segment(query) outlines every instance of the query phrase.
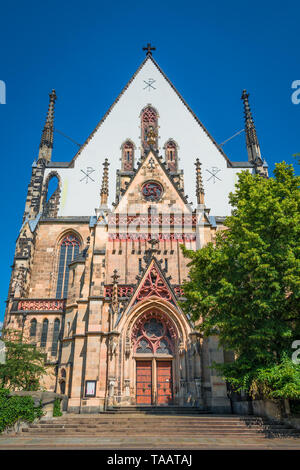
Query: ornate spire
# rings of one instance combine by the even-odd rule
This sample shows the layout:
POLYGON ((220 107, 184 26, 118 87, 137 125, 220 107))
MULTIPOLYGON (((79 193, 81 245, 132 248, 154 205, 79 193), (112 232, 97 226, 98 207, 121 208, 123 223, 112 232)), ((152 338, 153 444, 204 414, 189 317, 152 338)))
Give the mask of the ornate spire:
POLYGON ((50 101, 49 99, 49 104, 47 116, 44 128, 43 129, 41 140, 39 148, 39 155, 38 160, 43 159, 47 161, 51 161, 52 152, 53 146, 53 142, 54 120, 54 110, 55 102, 57 98, 54 88, 49 95, 50 101))
POLYGON ((197 157, 195 165, 196 167, 196 188, 197 204, 204 204, 204 190, 202 177, 201 170, 201 164, 199 160, 197 157))
POLYGON ((260 148, 253 119, 249 103, 249 93, 244 89, 241 98, 243 100, 244 106, 245 128, 246 139, 246 143, 248 155, 248 160, 257 163, 261 163, 261 157, 260 148))
POLYGON ((102 185, 100 194, 101 196, 101 205, 106 205, 107 203, 109 191, 108 186, 108 168, 109 166, 108 159, 106 158, 103 164, 103 170, 102 185))

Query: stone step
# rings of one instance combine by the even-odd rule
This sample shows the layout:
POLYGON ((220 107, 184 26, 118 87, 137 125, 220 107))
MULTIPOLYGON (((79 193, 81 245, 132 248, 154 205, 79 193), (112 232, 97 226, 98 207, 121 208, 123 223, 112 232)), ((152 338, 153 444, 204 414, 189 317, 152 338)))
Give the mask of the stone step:
MULTIPOLYGON (((177 422, 174 426, 174 423, 165 422, 161 422, 159 429, 162 427, 186 427, 195 429, 199 427, 210 427, 214 428, 219 427, 226 427, 249 428, 260 428, 271 427, 274 429, 279 429, 287 427, 286 425, 282 424, 273 424, 272 427, 269 423, 261 424, 254 423, 248 424, 241 422, 206 422, 196 422, 192 423, 186 422, 177 422)), ((103 424, 108 428, 114 428, 116 427, 125 429, 135 427, 142 427, 149 426, 149 422, 143 422, 139 421, 134 423, 122 423, 118 422, 108 423, 72 423, 68 422, 68 423, 47 422, 30 424, 30 427, 58 428, 61 427, 85 427, 94 429, 103 428, 103 424)))
POLYGON ((115 436, 119 437, 128 436, 134 437, 138 436, 153 437, 186 438, 195 436, 224 437, 239 437, 243 438, 252 437, 264 439, 270 437, 300 437, 300 430, 293 429, 287 425, 278 423, 272 423, 263 418, 254 416, 228 415, 212 415, 208 414, 183 416, 179 415, 160 416, 138 413, 130 415, 102 413, 98 415, 66 415, 49 420, 43 419, 39 422, 30 424, 27 428, 22 430, 24 435, 45 436, 79 436, 108 437, 115 436))
MULTIPOLYGON (((192 437, 199 437, 204 436, 211 437, 229 437, 233 436, 242 438, 251 437, 259 438, 274 437, 299 437, 299 435, 291 432, 277 433, 265 433, 251 432, 229 431, 227 433, 215 431, 192 434, 188 431, 179 433, 173 432, 164 433, 163 436, 165 438, 192 437)), ((37 432, 30 432, 29 435, 42 436, 44 435, 49 436, 57 436, 61 435, 66 436, 83 436, 100 437, 98 438, 107 437, 112 437, 112 433, 107 432, 99 433, 84 432, 81 430, 76 431, 72 430, 67 431, 65 430, 61 430, 58 432, 49 431, 44 430, 44 432, 40 432, 40 430, 31 430, 37 432)), ((126 432, 126 438, 129 437, 141 436, 141 432, 126 432)), ((143 437, 158 437, 156 432, 143 432, 143 437)), ((122 437, 124 434, 114 433, 113 436, 116 437, 122 437)))
MULTIPOLYGON (((222 416, 218 415, 213 417, 214 416, 167 416, 169 417, 161 416, 149 416, 145 415, 127 416, 108 416, 104 414, 95 416, 93 415, 77 415, 73 417, 64 416, 57 418, 53 418, 53 420, 61 423, 63 422, 98 423, 96 422, 102 423, 107 422, 105 423, 114 422, 126 422, 130 421, 135 422, 139 420, 148 421, 146 422, 156 423, 164 421, 167 419, 174 424, 177 421, 187 421, 191 422, 200 421, 205 421, 214 422, 218 421, 247 422, 268 422, 268 420, 262 418, 222 416)), ((50 420, 47 420, 42 418, 40 422, 46 422, 50 420)))

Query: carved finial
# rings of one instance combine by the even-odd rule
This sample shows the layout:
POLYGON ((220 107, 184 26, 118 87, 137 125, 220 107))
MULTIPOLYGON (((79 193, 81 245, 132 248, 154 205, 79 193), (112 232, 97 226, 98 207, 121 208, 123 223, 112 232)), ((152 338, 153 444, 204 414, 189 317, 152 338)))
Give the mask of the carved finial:
POLYGON ((118 278, 119 278, 121 277, 117 274, 118 272, 116 268, 113 272, 113 275, 111 276, 113 280, 113 284, 117 284, 118 282, 118 278))
POLYGON ((54 119, 54 112, 55 102, 57 98, 54 88, 49 95, 49 103, 47 115, 45 125, 43 129, 41 140, 39 148, 39 154, 38 158, 39 160, 43 159, 48 161, 52 161, 51 160, 53 145, 54 119))
POLYGON ((198 158, 197 157, 195 165, 196 167, 196 189, 197 203, 200 204, 204 204, 204 190, 202 177, 201 168, 201 164, 198 158))
POLYGON ((146 250, 145 249, 145 254, 143 258, 146 264, 148 264, 152 258, 153 255, 159 251, 159 250, 155 248, 155 244, 156 246, 159 242, 159 240, 151 238, 148 242, 151 246, 152 247, 146 250))
POLYGON ((151 43, 147 43, 147 46, 142 48, 144 49, 142 50, 146 51, 146 56, 150 56, 148 55, 152 56, 152 51, 155 51, 156 49, 156 48, 151 46, 151 43))
POLYGON ((118 286, 118 278, 120 278, 120 276, 116 273, 119 272, 115 269, 113 272, 113 275, 111 276, 113 280, 113 284, 112 301, 112 308, 114 313, 117 313, 119 308, 118 286))
POLYGON ((249 103, 249 93, 245 90, 243 90, 241 98, 243 101, 244 107, 245 127, 246 143, 248 155, 248 160, 253 162, 257 162, 261 163, 261 155, 260 148, 253 119, 249 103))
POLYGON ((102 185, 100 194, 101 196, 101 205, 106 205, 107 203, 109 191, 108 184, 108 168, 110 164, 108 163, 108 159, 106 158, 103 164, 103 170, 102 185))

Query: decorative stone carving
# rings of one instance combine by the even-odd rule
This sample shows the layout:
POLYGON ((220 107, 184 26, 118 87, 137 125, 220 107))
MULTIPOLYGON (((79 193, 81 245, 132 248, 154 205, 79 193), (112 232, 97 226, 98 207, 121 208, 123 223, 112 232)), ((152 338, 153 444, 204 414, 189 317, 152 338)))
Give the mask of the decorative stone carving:
POLYGON ((180 341, 178 351, 179 349, 179 355, 182 356, 184 355, 185 349, 183 341, 180 341))
POLYGON ((17 266, 12 283, 11 294, 14 297, 22 297, 25 293, 25 285, 27 272, 27 268, 23 265, 22 265, 18 267, 17 266))
POLYGON ((190 346, 191 352, 193 356, 198 355, 200 355, 200 351, 201 351, 199 339, 200 339, 200 334, 195 332, 190 335, 190 346))
POLYGON ((201 397, 201 378, 196 378, 195 381, 195 385, 196 389, 197 397, 201 397))
POLYGON ((131 348, 131 341, 128 333, 127 332, 125 343, 125 354, 127 358, 129 357, 131 348))
POLYGON ((125 397, 129 397, 130 395, 130 379, 124 379, 125 396, 125 397))
POLYGON ((118 342, 116 337, 112 336, 109 339, 109 351, 111 356, 114 356, 116 354, 118 342))

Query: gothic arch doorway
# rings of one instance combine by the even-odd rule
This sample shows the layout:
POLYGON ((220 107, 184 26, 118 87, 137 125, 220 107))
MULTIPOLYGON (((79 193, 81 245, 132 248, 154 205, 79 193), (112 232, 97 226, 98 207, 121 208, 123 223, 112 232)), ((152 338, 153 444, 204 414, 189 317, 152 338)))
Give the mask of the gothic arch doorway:
POLYGON ((175 326, 169 318, 164 314, 156 310, 150 310, 140 317, 133 326, 131 339, 133 344, 133 358, 135 362, 135 379, 136 401, 136 405, 156 405, 163 406, 173 404, 175 388, 174 379, 175 359, 177 344, 177 335, 175 326))

